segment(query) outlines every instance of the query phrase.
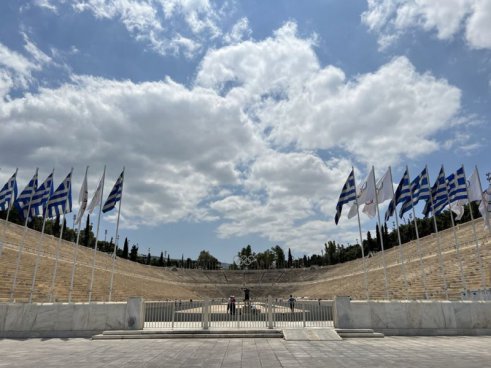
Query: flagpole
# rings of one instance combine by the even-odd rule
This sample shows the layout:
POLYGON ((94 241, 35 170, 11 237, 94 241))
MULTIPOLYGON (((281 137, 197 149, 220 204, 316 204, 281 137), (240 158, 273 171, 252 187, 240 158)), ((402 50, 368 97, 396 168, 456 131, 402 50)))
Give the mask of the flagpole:
POLYGON ((433 221, 436 235, 437 237, 437 247, 439 255, 439 259, 442 276, 445 295, 447 300, 449 299, 447 282, 445 272, 444 262, 443 255, 441 249, 440 235, 438 231, 434 206, 432 190, 430 186, 430 179, 428 170, 427 165, 425 166, 428 179, 428 183, 427 183, 429 191, 429 195, 432 212, 433 221))
MULTIPOLYGON (((15 291, 20 263, 21 255, 23 251, 24 247, 25 238, 27 234, 27 225, 30 213, 32 199, 37 188, 33 188, 32 191, 29 202, 28 207, 27 216, 26 214, 24 229, 22 237, 20 243, 20 245, 16 261, 16 268, 12 285, 12 289, 10 291, 10 296, 9 301, 13 303, 13 298, 15 291)), ((38 169, 38 168, 36 168, 35 176, 37 181, 38 169)), ((28 184, 29 186, 29 181, 28 184)))
POLYGON ((79 245, 80 233, 82 219, 81 221, 81 218, 78 224, 76 242, 74 254, 73 263, 70 281, 69 293, 68 298, 68 303, 71 303, 72 297, 73 287, 74 283, 74 279, 76 267, 77 258, 79 249, 79 245))
POLYGON ((448 189, 448 185, 446 184, 445 184, 447 203, 449 205, 450 211, 449 215, 450 215, 451 222, 453 233, 454 240, 455 244, 456 253, 458 258, 462 285, 464 289, 464 292, 467 292, 467 285, 466 280, 464 274, 462 257, 461 256, 459 243, 455 227, 455 223, 453 217, 452 206, 448 189))
POLYGON ((60 233, 57 244, 56 251, 54 270, 53 271, 51 283, 49 295, 49 302, 53 302, 54 296, 55 280, 56 280, 58 264, 59 260, 60 247, 63 234, 64 230, 64 226, 66 218, 66 215, 63 211, 63 216, 61 228, 60 233))
MULTIPOLYGON (((81 227, 82 218, 79 218, 78 225, 76 243, 75 247, 73 263, 71 275, 69 292, 68 299, 68 303, 71 303, 73 289, 76 266, 79 248, 80 231, 81 227)), ((89 166, 87 166, 86 168, 85 179, 83 180, 86 180, 89 166)))
MULTIPOLYGON (((4 242, 6 242, 6 232, 8 224, 9 217, 11 208, 15 200, 15 197, 14 199, 15 194, 13 189, 12 187, 11 195, 8 206, 7 211, 5 222, 3 230, 3 236, 1 240, 0 238, 0 256, 2 255, 4 242)), ((15 175, 15 179, 17 182, 17 176, 18 168, 16 168, 15 175)))
MULTIPOLYGON (((469 198, 469 189, 467 179, 465 172, 464 164, 462 164, 462 171, 464 172, 464 176, 466 184, 465 188, 467 197, 467 202, 469 205, 469 211, 471 216, 472 232, 474 239, 476 243, 476 257, 479 263, 479 271, 481 275, 481 285, 482 289, 481 296, 481 300, 484 300, 484 294, 486 291, 486 275, 484 274, 484 270, 482 266, 481 251, 479 246, 479 242, 477 239, 476 225, 474 222, 474 215, 472 212, 472 206, 471 202, 469 198)), ((479 182, 479 185, 481 185, 481 180, 479 177, 479 172, 477 178, 479 182)), ((481 191, 482 194, 482 188, 481 191)), ((477 166, 476 169, 477 171, 477 166)))
MULTIPOLYGON (((36 247, 36 258, 31 285, 29 300, 29 303, 33 303, 32 302, 36 279, 40 261, 40 252, 44 245, 44 236, 45 226, 47 214, 47 206, 52 194, 52 190, 50 189, 48 197, 46 202, 44 211, 43 216, 43 221, 40 239, 36 247)), ((53 167, 52 174, 52 183, 54 179, 54 173, 55 169, 53 167)))
MULTIPOLYGON (((399 247, 400 254, 401 260, 401 266, 403 273, 404 284, 406 297, 406 300, 408 300, 408 287, 406 270, 405 265, 405 259, 403 250, 403 246, 401 240, 397 211, 396 209, 395 211, 395 215, 397 231, 399 247)), ((394 203, 394 207, 396 208, 395 198, 395 194, 393 185, 391 185, 392 192, 392 196, 394 203)), ((393 179, 392 175, 391 166, 389 166, 389 168, 390 182, 393 183, 393 179)))
POLYGON ((375 178, 374 170, 374 166, 372 166, 373 178, 373 182, 375 190, 376 208, 378 222, 378 226, 382 256, 384 271, 384 279, 385 289, 386 299, 389 300, 389 289, 387 277, 387 271, 383 239, 383 233, 381 227, 380 214, 379 210, 378 197, 378 192, 376 183, 375 178))
MULTIPOLYGON (((420 240, 418 227, 417 225, 416 216, 415 212, 414 205, 412 205, 413 220, 415 228, 416 235, 417 241, 417 246, 420 262, 420 269, 422 277, 423 287, 424 287, 425 299, 429 299, 428 291, 427 289, 426 274, 424 268, 424 264, 423 260, 420 240)), ((411 182, 409 186, 410 192, 411 204, 413 204, 413 194, 411 184, 411 182)), ((408 175, 410 179, 409 169, 408 171, 408 167, 406 164, 406 170, 408 174, 408 175)), ((396 213, 396 217, 397 219, 397 215, 396 213)))
POLYGON ((99 206, 98 219, 96 232, 96 236, 93 254, 93 260, 91 278, 89 290, 88 302, 90 303, 92 299, 92 292, 94 277, 97 249, 98 237, 100 225, 101 211, 102 209, 103 193, 105 176, 106 166, 104 166, 102 181, 101 193, 99 206))
POLYGON ((485 209, 484 213, 485 213, 484 217, 484 221, 487 228, 490 233, 491 233, 491 228, 488 210, 487 207, 487 202, 484 197, 484 193, 481 182, 480 177, 480 175, 476 164, 475 168, 477 173, 478 179, 482 200, 483 203, 485 207, 485 209))
MULTIPOLYGON (((61 227, 59 238, 57 243, 56 252, 55 263, 53 272, 52 277, 51 285, 49 295, 49 302, 53 302, 54 297, 55 293, 54 290, 55 286, 55 282, 57 274, 57 270, 59 261, 59 257, 61 242, 63 235, 66 219, 66 201, 68 201, 68 199, 66 199, 64 204, 63 207, 62 213, 63 217, 61 227)), ((73 168, 72 168, 69 175, 70 179, 70 183, 69 190, 71 193, 71 181, 73 170, 73 168)), ((67 192, 67 197, 72 194, 67 192)))
POLYGON ((116 258, 116 252, 119 241, 119 237, 118 230, 119 232, 120 213, 122 200, 123 196, 124 174, 125 169, 123 166, 123 174, 121 192, 121 196, 119 201, 118 210, 116 229, 115 242, 113 253, 112 267, 110 283, 109 296, 108 301, 111 302, 112 298, 113 283, 114 277, 115 266, 116 258))
POLYGON ((360 244, 362 255, 364 271, 364 281, 367 301, 370 300, 368 284, 368 278, 367 273, 366 260, 364 254, 363 241, 361 228, 361 224, 359 212, 358 197, 356 191, 356 181, 354 173, 354 169, 352 166, 353 175, 355 190, 355 204, 357 208, 357 215, 359 231, 360 239, 360 244))

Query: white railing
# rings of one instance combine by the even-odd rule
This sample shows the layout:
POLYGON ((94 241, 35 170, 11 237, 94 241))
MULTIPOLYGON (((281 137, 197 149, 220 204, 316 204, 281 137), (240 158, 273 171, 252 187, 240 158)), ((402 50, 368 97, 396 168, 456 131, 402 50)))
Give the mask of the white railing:
POLYGON ((270 297, 266 299, 257 299, 249 301, 238 301, 234 304, 230 305, 226 299, 208 299, 196 301, 185 301, 181 300, 171 301, 157 301, 145 302, 145 328, 156 329, 202 329, 215 328, 250 329, 306 327, 332 327, 332 300, 297 300, 292 303, 283 299, 274 299, 270 297))

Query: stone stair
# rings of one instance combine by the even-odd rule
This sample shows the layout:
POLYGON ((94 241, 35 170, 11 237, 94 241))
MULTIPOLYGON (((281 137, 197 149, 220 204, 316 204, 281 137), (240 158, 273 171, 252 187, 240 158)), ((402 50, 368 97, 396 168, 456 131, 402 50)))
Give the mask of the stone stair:
POLYGON ((119 331, 105 331, 101 334, 96 335, 91 338, 94 340, 128 339, 156 339, 199 338, 265 338, 284 338, 282 330, 271 330, 266 330, 141 330, 119 331))
POLYGON ((335 329, 337 333, 340 337, 344 339, 347 338, 383 338, 384 334, 376 332, 375 332, 371 329, 335 329))

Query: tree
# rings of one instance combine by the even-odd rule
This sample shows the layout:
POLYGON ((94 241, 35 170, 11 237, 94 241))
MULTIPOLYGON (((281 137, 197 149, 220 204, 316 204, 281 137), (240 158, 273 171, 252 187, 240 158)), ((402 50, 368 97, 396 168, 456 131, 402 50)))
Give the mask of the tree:
POLYGON ((208 252, 209 251, 202 250, 199 255, 197 260, 198 266, 204 269, 216 269, 219 263, 217 259, 208 252))
POLYGON ((88 214, 87 217, 85 231, 84 229, 83 245, 87 247, 90 247, 90 235, 91 231, 90 226, 90 214, 88 214))
POLYGON ((127 259, 128 259, 129 246, 127 237, 126 236, 124 243, 122 255, 122 258, 127 259))
POLYGON ((150 265, 151 259, 151 254, 149 250, 147 257, 146 264, 149 265, 150 265))
POLYGON ((335 241, 328 241, 326 249, 327 263, 329 265, 333 265, 337 263, 338 263, 338 258, 336 252, 337 250, 335 241))
POLYGON ((284 268, 285 266, 285 255, 283 249, 278 245, 272 248, 272 252, 273 251, 275 255, 276 267, 279 268, 284 268))
POLYGON ((385 224, 382 227, 383 233, 383 237, 384 245, 385 249, 389 249, 393 247, 395 244, 396 243, 391 243, 388 230, 387 223, 383 223, 385 224))
POLYGON ((164 256, 163 252, 161 252, 158 264, 158 266, 163 267, 164 265, 164 256))
POLYGON ((258 268, 265 269, 270 269, 272 265, 275 258, 275 254, 270 250, 268 249, 263 252, 259 252, 256 256, 258 268))
POLYGON ((376 243, 373 239, 369 230, 367 233, 367 244, 368 252, 374 251, 376 247, 376 243))
POLYGON ((55 221, 53 225, 52 231, 52 235, 55 237, 59 237, 60 233, 60 215, 57 215, 55 221))
POLYGON ((288 252, 288 256, 287 267, 290 268, 293 266, 293 260, 291 252, 291 250, 289 247, 288 252))
POLYGON ((138 247, 135 245, 134 244, 131 248, 129 258, 130 256, 130 260, 135 262, 137 261, 138 253, 138 247))
POLYGON ((377 223, 376 225, 376 250, 379 251, 381 250, 381 234, 380 229, 377 223))

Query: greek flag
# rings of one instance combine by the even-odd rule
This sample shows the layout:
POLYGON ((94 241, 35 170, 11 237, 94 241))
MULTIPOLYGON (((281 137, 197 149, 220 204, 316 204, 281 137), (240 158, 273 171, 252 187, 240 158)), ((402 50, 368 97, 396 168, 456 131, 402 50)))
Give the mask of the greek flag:
POLYGON ((16 171, 3 187, 0 191, 0 210, 2 211, 7 210, 14 201, 17 196, 18 192, 16 180, 16 176, 17 172, 16 171))
POLYGON ((405 197, 408 199, 403 204, 400 211, 400 218, 402 218, 405 213, 413 208, 421 200, 429 200, 429 183, 427 170, 426 166, 421 173, 412 181, 410 186, 410 190, 412 194, 412 203, 411 201, 411 197, 405 197))
POLYGON ((394 213, 396 209, 397 205, 410 201, 411 197, 410 188, 409 182, 410 182, 408 171, 407 168, 395 192, 394 197, 391 201, 385 215, 385 221, 387 222, 394 213))
POLYGON ((35 174, 30 181, 21 193, 17 198, 14 203, 14 205, 18 211, 19 216, 24 220, 27 214, 27 210, 32 197, 37 188, 38 180, 37 170, 35 174))
POLYGON ((448 204, 448 195, 447 180, 445 176, 444 168, 442 166, 439 174, 433 186, 432 187, 431 192, 433 203, 433 212, 431 209, 431 201, 429 197, 424 208, 423 214, 427 217, 431 211, 436 215, 440 214, 448 204))
POLYGON ((462 167, 447 177, 448 188, 450 203, 453 203, 460 200, 467 200, 467 192, 466 179, 464 173, 464 168, 462 167))
POLYGON ((115 206, 117 202, 121 200, 122 193, 123 187, 124 173, 124 169, 123 171, 117 180, 110 193, 103 207, 102 212, 105 213, 112 210, 115 206))
POLYGON ((343 205, 347 204, 355 200, 356 200, 356 192, 354 174, 354 170, 352 170, 347 179, 342 189, 336 208, 335 223, 338 224, 341 214, 343 205))
POLYGON ((71 178, 71 171, 64 180, 58 187, 55 192, 51 196, 47 205, 47 217, 53 218, 59 215, 64 214, 71 212, 72 208, 71 178))
MULTIPOLYGON (((31 205, 30 209, 29 218, 33 218, 33 217, 41 215, 41 209, 45 210, 45 206, 53 192, 53 173, 51 173, 46 179, 41 186, 39 186, 32 197, 31 205)), ((24 216, 28 216, 26 207, 24 210, 24 216)))

